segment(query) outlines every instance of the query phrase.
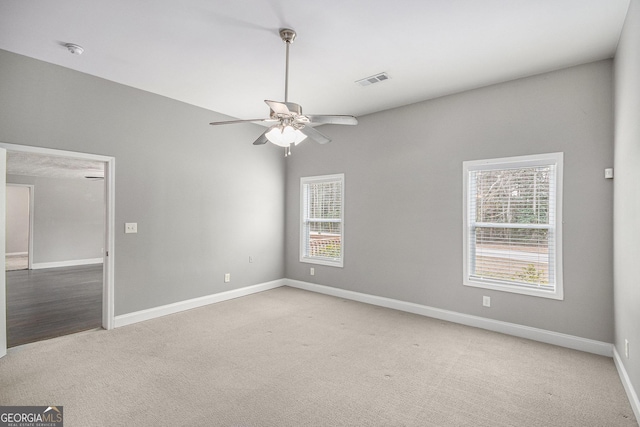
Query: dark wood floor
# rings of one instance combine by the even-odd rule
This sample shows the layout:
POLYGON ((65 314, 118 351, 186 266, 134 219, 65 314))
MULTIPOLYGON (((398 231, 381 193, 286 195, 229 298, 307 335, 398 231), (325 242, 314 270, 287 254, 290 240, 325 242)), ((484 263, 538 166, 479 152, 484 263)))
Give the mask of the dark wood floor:
POLYGON ((102 313, 102 264, 94 265, 33 270, 6 271, 7 297, 7 334, 8 348, 32 342, 101 327, 102 313))

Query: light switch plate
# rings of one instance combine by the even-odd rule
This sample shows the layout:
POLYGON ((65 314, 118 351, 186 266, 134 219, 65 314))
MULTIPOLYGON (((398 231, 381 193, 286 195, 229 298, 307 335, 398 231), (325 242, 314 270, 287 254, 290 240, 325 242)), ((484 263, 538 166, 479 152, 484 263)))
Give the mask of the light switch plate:
POLYGON ((125 233, 137 233, 137 223, 125 223, 125 233))

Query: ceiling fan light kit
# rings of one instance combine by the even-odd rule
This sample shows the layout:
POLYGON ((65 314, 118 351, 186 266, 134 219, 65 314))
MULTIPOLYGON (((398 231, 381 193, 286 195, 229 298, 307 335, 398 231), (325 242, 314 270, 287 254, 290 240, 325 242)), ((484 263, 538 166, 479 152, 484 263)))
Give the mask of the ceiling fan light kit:
POLYGON ((290 147, 292 143, 296 145, 308 137, 301 132, 301 131, 291 126, 286 126, 276 125, 278 126, 273 126, 266 132, 265 137, 271 142, 276 145, 286 148, 290 147))
POLYGON ((291 145, 297 145, 308 137, 321 144, 327 143, 332 140, 308 125, 313 124, 326 124, 357 125, 357 118, 347 115, 303 115, 301 105, 288 101, 289 53, 290 44, 295 40, 297 33, 291 29, 284 28, 279 31, 281 39, 286 45, 285 82, 285 91, 284 102, 266 100, 264 101, 270 108, 269 118, 263 119, 235 120, 216 122, 211 122, 210 125, 219 125, 252 122, 276 122, 271 126, 254 141, 253 145, 264 145, 267 141, 284 148, 285 152, 285 157, 291 155, 291 145))

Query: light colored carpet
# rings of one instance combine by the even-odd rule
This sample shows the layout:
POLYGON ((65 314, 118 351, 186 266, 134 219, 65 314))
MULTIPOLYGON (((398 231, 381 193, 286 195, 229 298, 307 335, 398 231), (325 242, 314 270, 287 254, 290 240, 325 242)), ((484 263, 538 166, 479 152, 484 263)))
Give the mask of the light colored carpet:
POLYGON ((64 405, 65 426, 492 426, 637 426, 612 359, 324 295, 285 287, 109 331, 93 331, 9 349, 9 355, 0 361, 0 405, 64 405))

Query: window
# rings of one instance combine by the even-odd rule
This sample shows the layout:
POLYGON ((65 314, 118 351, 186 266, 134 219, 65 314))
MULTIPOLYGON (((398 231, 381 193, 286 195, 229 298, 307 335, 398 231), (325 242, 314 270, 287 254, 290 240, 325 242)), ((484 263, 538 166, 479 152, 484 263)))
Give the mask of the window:
POLYGON ((464 182, 464 285, 557 299, 563 299, 562 276, 561 213, 563 152, 530 156, 463 162, 464 182))
POLYGON ((301 230, 300 261, 319 264, 341 267, 343 266, 343 250, 344 246, 343 235, 344 185, 344 174, 301 178, 301 230))

